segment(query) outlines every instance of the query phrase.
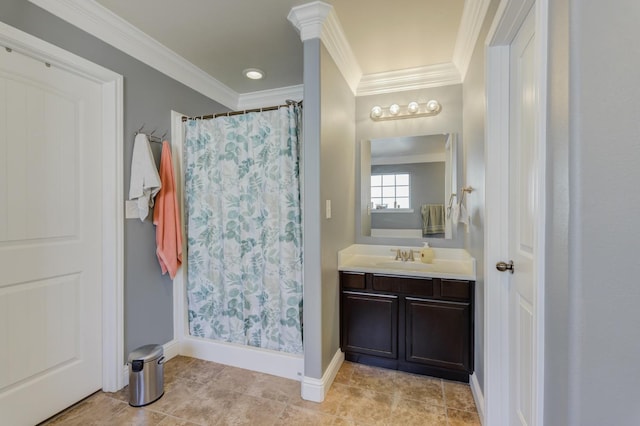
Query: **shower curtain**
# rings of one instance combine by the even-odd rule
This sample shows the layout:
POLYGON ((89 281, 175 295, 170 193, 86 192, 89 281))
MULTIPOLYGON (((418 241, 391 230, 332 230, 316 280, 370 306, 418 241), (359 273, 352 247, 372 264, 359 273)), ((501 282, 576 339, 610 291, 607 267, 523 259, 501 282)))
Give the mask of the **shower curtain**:
POLYGON ((289 105, 275 110, 220 117, 208 120, 190 120, 185 123, 185 207, 187 219, 187 291, 190 335, 297 354, 302 354, 302 238, 299 169, 300 106, 289 105))

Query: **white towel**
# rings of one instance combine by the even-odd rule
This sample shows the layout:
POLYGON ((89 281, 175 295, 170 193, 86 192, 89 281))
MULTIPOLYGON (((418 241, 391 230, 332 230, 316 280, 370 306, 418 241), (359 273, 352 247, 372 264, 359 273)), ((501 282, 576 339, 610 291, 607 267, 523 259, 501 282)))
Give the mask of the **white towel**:
POLYGON ((464 205, 465 204, 460 204, 459 207, 459 223, 461 223, 465 225, 465 230, 468 234, 469 230, 470 218, 464 205))
POLYGON ((460 213, 460 206, 458 203, 454 203, 451 208, 451 220, 452 224, 456 225, 459 223, 460 213))
POLYGON ((460 203, 459 206, 459 217, 458 222, 467 225, 469 224, 469 219, 468 214, 464 205, 465 204, 460 203))
POLYGON ((131 174, 129 196, 129 200, 137 200, 138 213, 140 220, 144 221, 149 212, 149 208, 153 206, 155 196, 161 188, 161 182, 148 139, 145 134, 140 133, 135 137, 131 168, 131 174))

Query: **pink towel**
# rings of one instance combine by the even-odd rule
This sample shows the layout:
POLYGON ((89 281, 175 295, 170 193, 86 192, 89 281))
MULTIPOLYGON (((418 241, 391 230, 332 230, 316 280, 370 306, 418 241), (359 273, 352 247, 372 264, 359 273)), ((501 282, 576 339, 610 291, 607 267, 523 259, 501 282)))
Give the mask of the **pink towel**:
POLYGON ((156 227, 156 240, 157 248, 156 252, 162 271, 163 276, 168 271, 171 278, 174 279, 178 269, 182 261, 182 232, 180 224, 179 206, 177 202, 177 198, 175 188, 175 181, 170 146, 168 142, 164 140, 161 154, 160 173, 160 178, 162 186, 156 197, 153 215, 153 222, 156 227))

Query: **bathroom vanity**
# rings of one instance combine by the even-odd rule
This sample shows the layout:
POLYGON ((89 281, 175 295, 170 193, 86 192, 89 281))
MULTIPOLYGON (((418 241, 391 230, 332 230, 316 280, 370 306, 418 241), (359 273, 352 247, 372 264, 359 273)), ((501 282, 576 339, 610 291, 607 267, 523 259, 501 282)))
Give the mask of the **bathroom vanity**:
POLYGON ((473 370, 473 339, 475 260, 463 249, 435 249, 434 264, 424 264, 419 261, 419 253, 415 257, 416 261, 395 260, 391 246, 353 245, 339 253, 340 289, 340 346, 347 360, 360 363, 467 382, 473 370))

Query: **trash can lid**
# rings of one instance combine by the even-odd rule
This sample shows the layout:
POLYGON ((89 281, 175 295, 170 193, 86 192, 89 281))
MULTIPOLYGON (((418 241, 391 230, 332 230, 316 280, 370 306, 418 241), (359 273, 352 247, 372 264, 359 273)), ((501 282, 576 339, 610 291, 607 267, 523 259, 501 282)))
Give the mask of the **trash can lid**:
POLYGON ((139 361, 148 362, 157 359, 163 355, 163 346, 154 344, 149 344, 137 348, 129 354, 128 363, 135 361, 139 361))

